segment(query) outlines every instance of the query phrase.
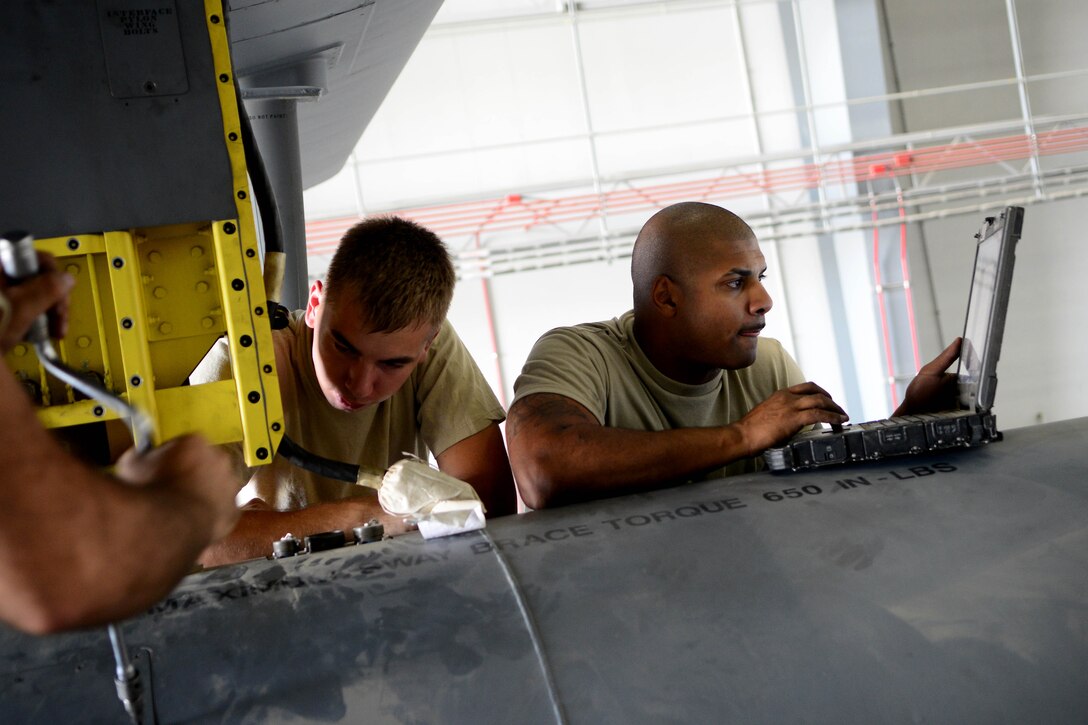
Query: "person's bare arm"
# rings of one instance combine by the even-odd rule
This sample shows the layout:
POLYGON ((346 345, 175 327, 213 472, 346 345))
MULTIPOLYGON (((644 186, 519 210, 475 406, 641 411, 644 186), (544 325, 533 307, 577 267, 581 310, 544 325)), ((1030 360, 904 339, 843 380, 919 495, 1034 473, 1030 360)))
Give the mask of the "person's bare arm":
MULTIPOLYGON (((238 525, 229 535, 206 550, 201 556, 201 563, 207 566, 216 566, 270 555, 273 542, 290 532, 298 538, 325 531, 342 530, 351 539, 351 529, 372 519, 380 520, 388 535, 395 536, 408 531, 404 521, 383 511, 374 494, 317 504, 299 510, 282 512, 248 507, 243 510, 238 525)), ((480 496, 491 517, 513 513, 516 507, 513 482, 501 433, 496 423, 455 444, 436 457, 441 470, 472 485, 480 496)))
POLYGON ((386 534, 392 536, 404 533, 408 530, 403 519, 384 513, 374 494, 317 504, 303 509, 283 512, 249 506, 243 509, 237 525, 230 534, 206 549, 200 556, 200 562, 205 566, 217 566, 271 555, 273 542, 290 533, 300 540, 308 535, 337 530, 343 530, 348 540, 352 539, 352 529, 373 519, 382 523, 386 534))
MULTIPOLYGON (((66 453, 41 424, 15 377, 0 364, 0 470, 5 471, 0 524, 0 619, 27 631, 40 633, 104 623, 140 612, 165 595, 189 569, 202 547, 230 530, 238 516, 233 500, 235 488, 225 455, 193 436, 176 439, 140 457, 129 453, 118 462, 116 479, 92 469, 66 453)), ((0 351, 6 351, 20 341, 38 314, 49 312, 51 335, 62 337, 66 322, 67 294, 73 283, 71 276, 58 273, 52 256, 39 254, 43 274, 12 287, 0 276, 9 309, 0 325, 0 351)))
POLYGON ((489 519, 516 512, 516 499, 514 483, 501 431, 497 423, 493 423, 485 429, 455 444, 436 456, 439 469, 448 474, 471 484, 485 505, 489 519))
POLYGON ((511 462, 520 494, 529 507, 536 509, 648 489, 694 476, 756 454, 791 437, 808 424, 845 422, 847 416, 822 389, 812 383, 803 383, 777 392, 735 423, 722 427, 684 428, 653 432, 613 428, 601 425, 593 414, 580 404, 562 395, 540 393, 518 400, 509 411, 507 426, 511 462))
POLYGON ((123 458, 117 469, 122 481, 94 470, 65 453, 40 423, 15 378, 5 369, 0 372, 0 470, 4 470, 4 504, 0 508, 0 619, 35 634, 105 623, 143 611, 166 594, 190 570, 200 551, 216 536, 229 531, 237 515, 233 500, 235 485, 223 454, 192 436, 171 441, 143 456, 123 458))

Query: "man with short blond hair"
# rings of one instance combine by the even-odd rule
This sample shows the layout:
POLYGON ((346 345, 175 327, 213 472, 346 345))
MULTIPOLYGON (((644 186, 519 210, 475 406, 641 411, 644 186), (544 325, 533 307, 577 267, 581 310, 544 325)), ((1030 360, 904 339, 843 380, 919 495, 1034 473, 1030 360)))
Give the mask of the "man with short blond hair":
MULTIPOLYGON (((446 246, 430 230, 396 217, 367 218, 345 233, 324 278, 312 284, 305 309, 292 313, 287 329, 274 331, 273 339, 285 418, 285 434, 306 450, 329 459, 383 469, 410 453, 424 459, 433 453, 441 470, 473 485, 492 517, 515 511, 515 492, 499 424, 506 414, 446 317, 456 277, 446 246)), ((296 467, 279 455, 269 465, 250 469, 243 499, 253 495, 271 510, 246 510, 233 534, 204 556, 205 563, 214 564, 269 554, 272 541, 290 532, 298 536, 335 529, 348 530, 377 516, 393 533, 401 523, 383 514, 371 489, 335 481, 296 467)), ((226 342, 220 340, 189 379, 194 385, 230 376, 226 342)))

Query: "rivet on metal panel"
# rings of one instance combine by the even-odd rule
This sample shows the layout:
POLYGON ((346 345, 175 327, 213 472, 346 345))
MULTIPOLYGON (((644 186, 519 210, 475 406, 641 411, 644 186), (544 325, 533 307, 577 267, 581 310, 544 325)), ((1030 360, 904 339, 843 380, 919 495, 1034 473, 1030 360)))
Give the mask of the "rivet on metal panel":
POLYGON ((205 317, 201 319, 201 324, 204 329, 209 329, 215 325, 214 320, 210 317, 205 317))
POLYGON ((162 258, 162 254, 155 250, 153 250, 148 253, 148 261, 152 263, 157 263, 161 262, 162 258))
POLYGON ((239 344, 243 347, 248 347, 252 345, 252 338, 248 335, 242 335, 239 340, 239 344))
POLYGON ((210 22, 213 24, 218 24, 220 21, 220 17, 214 14, 210 16, 210 22))
POLYGON ((199 258, 205 254, 205 250, 202 246, 196 245, 198 246, 193 246, 190 250, 191 257, 195 258, 199 258))
POLYGON ((256 391, 250 391, 247 396, 247 399, 252 403, 257 403, 260 401, 261 397, 260 393, 256 391))
POLYGON ((142 381, 141 376, 135 375, 130 378, 130 382, 133 387, 137 387, 141 385, 142 381))
POLYGON ((281 424, 277 422, 273 422, 271 426, 271 430, 274 432, 279 432, 281 428, 281 424))
POLYGON ((207 282, 199 281, 195 286, 196 291, 202 293, 206 293, 210 288, 207 282))
POLYGON ((67 245, 70 250, 74 251, 78 249, 80 245, 79 240, 75 238, 71 238, 67 240, 67 245))
POLYGON ((121 320, 121 326, 127 330, 133 328, 133 322, 130 318, 126 317, 121 320))
POLYGON ((263 367, 263 371, 266 373, 272 373, 273 369, 271 365, 267 364, 266 363, 263 367))
POLYGON ((262 316, 264 312, 263 307, 258 306, 254 309, 254 313, 258 316, 262 316))
POLYGON ((226 222, 223 226, 223 231, 227 234, 233 234, 236 230, 236 226, 231 222, 226 222))
POLYGON ((255 250, 251 249, 247 249, 245 253, 248 258, 252 258, 256 256, 256 254, 255 250))
POLYGON ((240 291, 244 289, 245 285, 242 279, 236 278, 231 282, 231 287, 236 291, 240 291))
POLYGON ((15 347, 14 351, 14 355, 18 357, 25 357, 28 351, 28 346, 24 344, 20 344, 15 347))
POLYGON ((219 80, 224 83, 227 83, 230 79, 229 75, 225 73, 219 75, 219 80))
POLYGON ((238 135, 237 133, 232 131, 228 135, 228 139, 233 142, 238 140, 238 135))
POLYGON ((261 460, 265 460, 268 456, 268 450, 263 447, 256 449, 256 454, 257 458, 261 460))
POLYGON ((153 291, 153 296, 157 299, 164 299, 167 295, 167 289, 161 286, 158 286, 153 291))
POLYGON ((101 406, 95 406, 93 409, 93 414, 97 417, 101 417, 104 413, 104 408, 101 406))
POLYGON ((92 341, 89 337, 85 336, 78 337, 76 342, 78 348, 82 349, 86 349, 90 346, 92 341))
POLYGON ((112 261, 112 266, 117 269, 121 269, 125 263, 123 258, 119 257, 115 257, 112 261))
POLYGON ((65 267, 66 272, 72 276, 78 276, 81 270, 79 266, 75 264, 70 264, 65 267))
POLYGON ((237 195, 238 199, 243 200, 247 198, 247 193, 243 190, 238 190, 237 195))
POLYGON ((173 328, 172 324, 168 322, 164 322, 159 325, 159 332, 164 335, 172 333, 173 328))

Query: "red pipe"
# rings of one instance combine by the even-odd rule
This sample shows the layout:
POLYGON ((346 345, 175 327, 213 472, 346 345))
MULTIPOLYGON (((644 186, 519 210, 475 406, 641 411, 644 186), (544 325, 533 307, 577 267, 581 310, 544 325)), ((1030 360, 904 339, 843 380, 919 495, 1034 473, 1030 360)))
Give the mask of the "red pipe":
MULTIPOLYGON (((917 331, 914 312, 907 249, 907 226, 905 221, 901 221, 900 228, 900 261, 905 299, 908 317, 910 337, 916 374, 921 367, 917 331)), ((901 220, 905 220, 906 214, 901 187, 896 183, 897 200, 899 205, 899 215, 901 220)))
POLYGON ((874 204, 872 208, 873 234, 873 258, 874 280, 878 304, 883 343, 886 359, 888 374, 888 379, 892 401, 893 409, 898 408, 898 395, 895 380, 895 374, 891 348, 889 328, 880 269, 879 249, 880 245, 880 228, 877 224, 878 220, 878 214, 874 204))
MULTIPOLYGON (((507 404, 505 382, 499 351, 496 331, 493 314, 489 283, 487 276, 481 276, 481 285, 485 315, 485 323, 487 328, 495 366, 498 398, 504 411, 508 408, 507 404)), ((478 235, 475 241, 477 250, 480 246, 478 235)))

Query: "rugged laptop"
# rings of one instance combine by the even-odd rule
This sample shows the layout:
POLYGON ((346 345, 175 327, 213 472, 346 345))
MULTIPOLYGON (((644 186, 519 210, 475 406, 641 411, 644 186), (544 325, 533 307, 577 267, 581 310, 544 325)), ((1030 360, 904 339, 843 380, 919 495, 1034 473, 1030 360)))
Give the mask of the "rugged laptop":
POLYGON ((1024 208, 1009 206, 997 217, 987 217, 977 236, 976 254, 958 370, 959 409, 939 413, 903 416, 858 424, 804 432, 790 440, 785 446, 769 449, 763 453, 767 466, 774 471, 798 470, 837 464, 875 460, 890 456, 909 455, 950 448, 973 447, 1001 439, 992 410, 997 383, 996 368, 999 357, 1014 264, 1016 244, 1020 238, 1024 208))

